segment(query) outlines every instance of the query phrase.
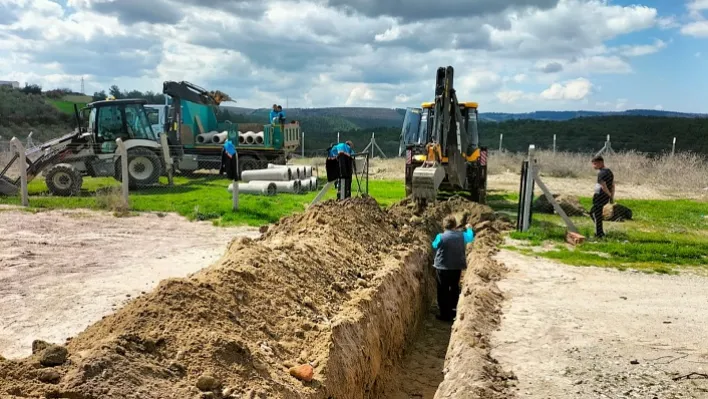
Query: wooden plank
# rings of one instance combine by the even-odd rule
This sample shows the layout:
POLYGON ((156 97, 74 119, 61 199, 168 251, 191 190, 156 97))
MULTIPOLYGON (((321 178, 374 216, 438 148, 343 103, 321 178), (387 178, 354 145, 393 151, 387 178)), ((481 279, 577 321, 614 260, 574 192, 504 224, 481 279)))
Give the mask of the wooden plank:
POLYGON ((536 171, 534 171, 534 179, 541 189, 548 200, 553 206, 555 210, 561 217, 564 221, 569 231, 574 233, 578 233, 578 229, 576 227, 564 211, 560 206, 554 199, 552 194, 541 180, 536 171))

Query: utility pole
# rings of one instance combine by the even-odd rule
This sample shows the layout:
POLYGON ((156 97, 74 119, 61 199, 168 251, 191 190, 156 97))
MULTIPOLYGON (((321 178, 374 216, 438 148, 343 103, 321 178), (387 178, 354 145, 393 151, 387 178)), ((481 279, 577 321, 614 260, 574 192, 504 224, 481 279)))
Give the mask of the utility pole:
POLYGON ((85 94, 85 87, 84 82, 84 78, 82 75, 81 80, 81 94, 85 94))
POLYGON ((305 153, 305 133, 306 132, 302 131, 302 136, 301 151, 301 155, 304 159, 305 153))

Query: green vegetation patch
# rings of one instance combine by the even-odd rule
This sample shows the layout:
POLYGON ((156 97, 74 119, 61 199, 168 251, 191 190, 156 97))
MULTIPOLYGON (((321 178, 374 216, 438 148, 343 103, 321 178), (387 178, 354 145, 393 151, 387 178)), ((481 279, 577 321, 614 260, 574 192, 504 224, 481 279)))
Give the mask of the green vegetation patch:
MULTIPOLYGON (((258 226, 278 221, 282 217, 298 212, 304 211, 318 193, 310 192, 303 194, 279 194, 270 197, 244 194, 239 195, 239 212, 233 212, 231 194, 226 190, 231 181, 224 179, 216 179, 212 176, 200 178, 175 177, 175 186, 166 186, 167 178, 162 178, 162 186, 130 191, 131 210, 141 212, 175 212, 192 220, 210 220, 216 225, 245 225, 258 226)), ((30 203, 31 208, 52 209, 82 208, 118 211, 119 197, 119 183, 111 178, 85 178, 81 197, 57 197, 49 194, 43 179, 39 178, 29 183, 30 203)), ((369 193, 384 207, 399 201, 405 197, 404 185, 399 181, 377 181, 369 182, 369 193)), ((20 201, 18 197, 0 197, 0 203, 20 205, 20 201)), ((323 200, 336 198, 336 191, 332 189, 324 196, 323 200)), ((356 192, 356 182, 353 182, 352 193, 356 192)))
MULTIPOLYGON (((708 267, 708 204, 704 202, 685 200, 623 200, 622 204, 633 210, 633 220, 622 222, 604 222, 607 237, 602 240, 594 239, 594 225, 589 217, 577 217, 571 218, 578 228, 581 234, 588 238, 586 242, 575 247, 564 243, 566 228, 559 216, 534 213, 532 225, 528 232, 511 232, 510 237, 524 243, 508 248, 527 254, 533 254, 571 265, 610 267, 668 273, 679 267, 708 267)), ((491 205, 496 209, 502 211, 513 211, 515 217, 518 195, 496 193, 491 196, 491 205)), ((581 198, 581 203, 589 209, 591 203, 591 198, 581 198)))

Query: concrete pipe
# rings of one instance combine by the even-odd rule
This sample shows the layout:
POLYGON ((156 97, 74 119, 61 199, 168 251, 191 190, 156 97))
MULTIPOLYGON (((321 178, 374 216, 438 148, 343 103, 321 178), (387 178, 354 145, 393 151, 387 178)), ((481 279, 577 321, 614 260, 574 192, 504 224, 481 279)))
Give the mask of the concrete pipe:
POLYGON ((215 132, 211 132, 207 133, 201 134, 197 136, 197 142, 200 144, 206 144, 211 143, 213 138, 217 133, 215 132), (200 139, 201 136, 201 141, 200 139))
POLYGON ((279 193, 297 193, 299 190, 297 182, 298 181, 292 180, 288 181, 274 181, 273 183, 276 185, 278 194, 279 193))
POLYGON ((253 181, 246 183, 239 183, 239 193, 248 194, 262 195, 266 195, 270 196, 275 195, 278 191, 277 185, 273 182, 269 181, 253 181))
POLYGON ((248 144, 254 144, 255 142, 255 136, 256 135, 247 133, 245 136, 245 143, 248 144))
POLYGON ((318 188, 318 178, 313 176, 309 178, 311 190, 315 192, 318 188))
POLYGON ((241 177, 244 182, 255 181, 289 181, 293 179, 292 175, 289 169, 285 168, 271 168, 273 169, 268 169, 246 170, 241 173, 241 177))
POLYGON ((283 165, 268 163, 267 166, 267 168, 271 169, 276 168, 289 168, 289 165, 283 165))
POLYGON ((264 143, 264 137, 263 132, 257 132, 259 133, 255 133, 254 136, 255 144, 259 144, 260 145, 264 143))
POLYGON ((215 144, 222 144, 226 141, 227 137, 227 132, 223 132, 221 133, 215 134, 212 138, 211 142, 215 144))
POLYGON ((308 165, 304 167, 305 171, 305 178, 311 178, 313 173, 313 167, 308 165))
POLYGON ((239 132, 238 140, 239 144, 245 144, 245 136, 240 133, 239 132))
POLYGON ((311 183, 309 179, 300 179, 302 180, 298 180, 298 182, 300 186, 300 192, 305 192, 312 191, 311 184, 309 183, 311 183))

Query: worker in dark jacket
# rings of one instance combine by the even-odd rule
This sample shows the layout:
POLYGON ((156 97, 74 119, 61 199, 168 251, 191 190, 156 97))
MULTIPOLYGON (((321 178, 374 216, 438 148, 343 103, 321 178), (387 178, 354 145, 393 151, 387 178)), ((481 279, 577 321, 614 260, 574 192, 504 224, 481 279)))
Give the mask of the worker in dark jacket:
POLYGON ((437 235, 431 246, 436 250, 434 261, 434 266, 436 270, 437 290, 437 298, 440 314, 436 316, 439 320, 450 321, 454 319, 460 291, 459 285, 462 271, 467 268, 466 255, 466 245, 474 241, 474 233, 469 223, 464 231, 455 230, 457 223, 454 216, 450 216, 444 219, 444 232, 437 235))
POLYGON ((219 174, 226 173, 227 177, 232 180, 237 180, 238 174, 237 160, 236 153, 236 148, 230 139, 227 139, 224 143, 221 153, 221 165, 220 169, 219 174))
POLYGON ((590 213, 595 225, 595 235, 599 240, 605 236, 603 226, 603 207, 609 203, 614 203, 615 188, 613 172, 605 165, 603 156, 597 155, 592 160, 592 164, 594 169, 598 170, 597 180, 592 201, 592 207, 590 213))
POLYGON ((325 164, 328 182, 334 182, 336 188, 339 177, 339 167, 338 163, 337 156, 338 155, 336 145, 335 143, 331 143, 329 147, 325 150, 327 151, 326 164, 325 164))
POLYGON ((354 154, 352 141, 347 140, 345 143, 340 143, 335 146, 335 150, 339 167, 339 173, 340 185, 344 184, 344 193, 342 194, 341 185, 338 191, 338 199, 351 198, 351 187, 354 168, 354 154))

